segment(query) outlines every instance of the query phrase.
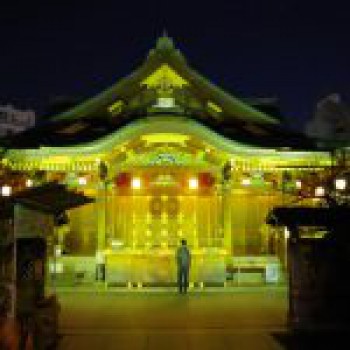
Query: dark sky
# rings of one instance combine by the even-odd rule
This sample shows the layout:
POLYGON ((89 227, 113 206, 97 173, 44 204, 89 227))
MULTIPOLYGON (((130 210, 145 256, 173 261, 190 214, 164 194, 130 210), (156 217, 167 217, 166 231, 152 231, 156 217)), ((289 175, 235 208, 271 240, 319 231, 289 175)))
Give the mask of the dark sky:
POLYGON ((350 96, 350 6, 346 2, 330 1, 254 0, 200 1, 111 1, 77 2, 51 1, 43 3, 32 1, 13 1, 0 5, 0 39, 2 48, 0 58, 0 103, 13 103, 20 108, 33 108, 41 113, 52 97, 59 96, 89 97, 109 86, 117 79, 127 74, 140 63, 165 28, 185 55, 191 65, 218 85, 239 96, 278 96, 283 113, 293 127, 300 127, 311 115, 318 99, 332 92, 338 92, 348 101, 350 96))

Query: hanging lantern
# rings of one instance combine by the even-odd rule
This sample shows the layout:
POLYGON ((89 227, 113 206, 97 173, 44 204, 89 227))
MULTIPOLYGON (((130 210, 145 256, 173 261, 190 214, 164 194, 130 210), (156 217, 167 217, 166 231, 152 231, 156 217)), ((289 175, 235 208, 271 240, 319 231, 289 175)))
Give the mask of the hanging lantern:
POLYGON ((131 183, 131 187, 134 189, 141 189, 141 179, 138 177, 133 177, 131 183))
POLYGON ((215 179, 211 173, 205 172, 203 173, 199 173, 198 176, 198 180, 200 188, 206 188, 211 187, 214 185, 215 181, 215 179))
POLYGON ((119 187, 130 187, 131 183, 131 174, 129 173, 123 172, 118 174, 115 180, 116 185, 119 187))
POLYGON ((190 190, 194 190, 198 189, 198 179, 195 177, 191 177, 188 181, 188 186, 190 190))

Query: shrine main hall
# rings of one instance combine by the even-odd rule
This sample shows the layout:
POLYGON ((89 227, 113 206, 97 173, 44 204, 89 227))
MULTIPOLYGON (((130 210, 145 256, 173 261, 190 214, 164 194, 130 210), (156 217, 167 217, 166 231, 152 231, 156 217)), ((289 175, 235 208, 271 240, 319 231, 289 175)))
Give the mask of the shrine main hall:
MULTIPOLYGON (((308 184, 321 184, 324 170, 332 164, 329 153, 319 149, 313 140, 285 128, 272 98, 239 98, 223 90, 191 67, 182 53, 175 46, 171 38, 162 35, 138 68, 104 91, 68 110, 52 116, 39 125, 10 140, 1 162, 13 175, 14 187, 20 189, 54 181, 61 183, 94 199, 92 203, 67 211, 67 219, 55 227, 50 240, 56 273, 61 275, 84 268, 86 278, 94 280, 96 263, 105 265, 105 280, 111 285, 137 285, 168 284, 176 281, 174 252, 182 239, 186 239, 192 252, 191 284, 226 284, 230 279, 229 273, 242 266, 272 268, 272 273, 262 277, 274 283, 282 280, 286 262, 286 243, 288 233, 266 225, 266 216, 273 207, 295 202, 303 192, 322 191, 322 187, 311 188, 308 184)), ((309 205, 315 205, 318 199, 309 199, 309 205)), ((251 273, 247 279, 261 278, 251 273)))

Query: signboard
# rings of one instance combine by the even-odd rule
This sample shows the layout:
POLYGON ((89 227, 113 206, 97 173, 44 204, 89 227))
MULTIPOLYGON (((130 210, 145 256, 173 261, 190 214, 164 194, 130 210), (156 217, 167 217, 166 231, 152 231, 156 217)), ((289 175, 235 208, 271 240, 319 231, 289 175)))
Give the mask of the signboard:
POLYGON ((277 283, 279 280, 280 272, 280 268, 279 264, 275 264, 271 263, 270 264, 266 264, 265 271, 265 279, 266 283, 277 283))

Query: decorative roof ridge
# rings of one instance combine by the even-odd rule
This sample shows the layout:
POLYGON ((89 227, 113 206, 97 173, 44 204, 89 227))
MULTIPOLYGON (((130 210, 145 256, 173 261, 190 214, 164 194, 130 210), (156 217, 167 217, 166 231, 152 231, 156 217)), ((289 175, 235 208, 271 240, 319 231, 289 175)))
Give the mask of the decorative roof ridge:
POLYGON ((183 55, 180 50, 176 49, 173 39, 168 36, 165 31, 158 39, 154 48, 150 50, 148 55, 141 65, 128 75, 120 79, 110 87, 75 107, 71 109, 53 117, 52 120, 77 119, 93 115, 98 109, 100 104, 110 104, 119 97, 123 89, 127 89, 138 84, 149 74, 163 64, 167 64, 179 74, 199 89, 208 91, 205 94, 216 102, 224 103, 228 109, 238 109, 234 116, 239 119, 247 119, 251 121, 276 124, 280 123, 275 118, 251 106, 245 102, 229 93, 214 83, 190 66, 183 55))
POLYGON ((175 49, 174 40, 170 37, 168 35, 166 30, 164 30, 162 36, 159 37, 156 42, 156 49, 159 50, 173 50, 175 49))
POLYGON ((161 57, 163 59, 169 56, 180 58, 181 60, 186 61, 185 57, 184 56, 180 50, 176 48, 173 38, 169 37, 166 30, 164 30, 162 35, 161 36, 157 38, 156 42, 155 47, 150 50, 146 59, 147 60, 155 56, 161 57))

